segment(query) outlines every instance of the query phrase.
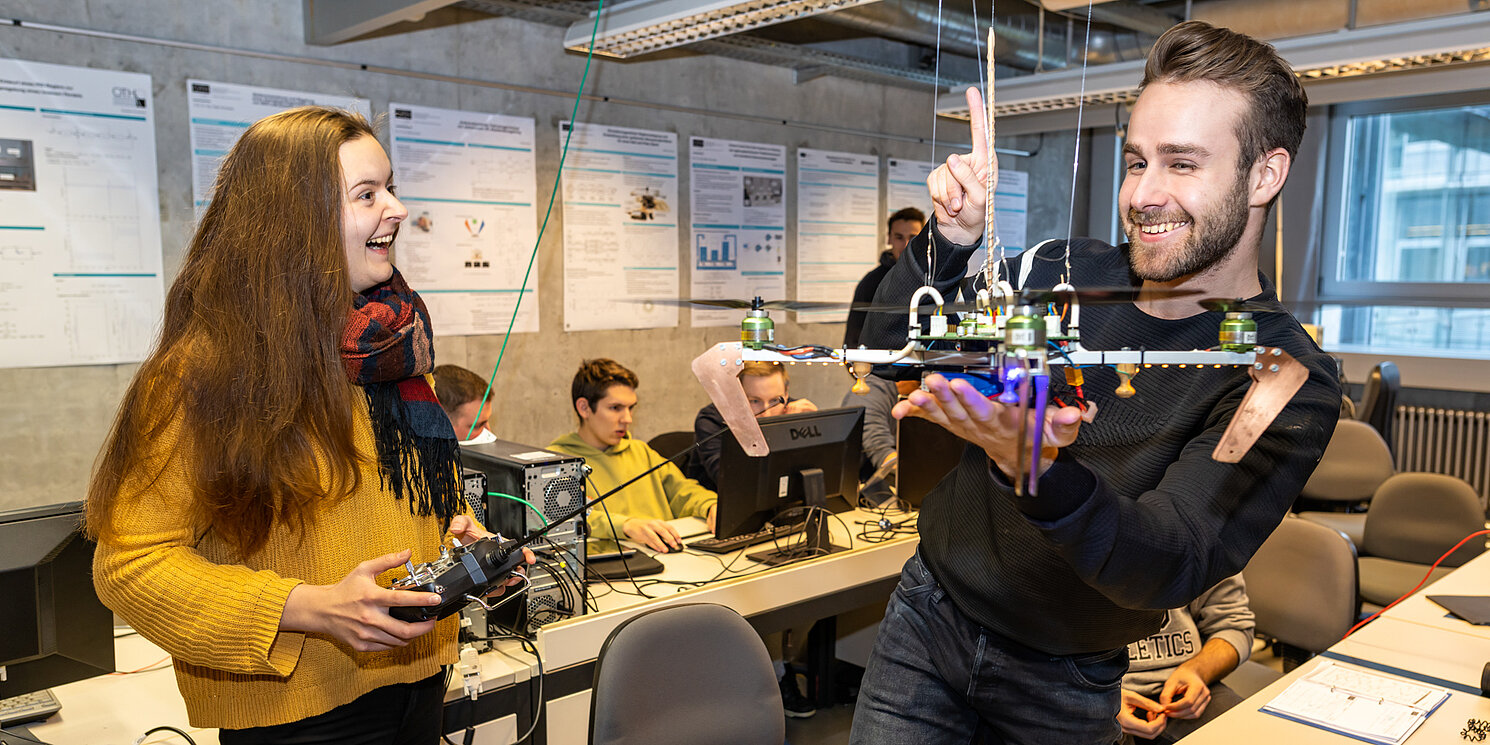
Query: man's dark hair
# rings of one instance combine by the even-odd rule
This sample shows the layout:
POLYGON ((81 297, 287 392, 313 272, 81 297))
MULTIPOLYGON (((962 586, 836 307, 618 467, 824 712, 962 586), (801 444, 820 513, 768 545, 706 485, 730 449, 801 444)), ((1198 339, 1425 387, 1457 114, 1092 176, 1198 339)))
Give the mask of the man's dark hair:
POLYGON ((441 406, 447 413, 452 413, 462 405, 481 398, 486 392, 487 382, 471 370, 452 364, 438 365, 433 371, 436 395, 441 406))
POLYGON ((904 207, 891 214, 887 221, 887 230, 892 229, 893 223, 898 221, 911 220, 918 222, 923 226, 926 224, 926 215, 920 210, 913 207, 904 207))
POLYGON ((583 360, 573 379, 571 387, 571 405, 583 398, 593 410, 612 385, 621 384, 634 389, 640 386, 636 374, 614 360, 607 358, 583 360))
POLYGON ((1240 146, 1238 167, 1245 172, 1266 152, 1281 147, 1295 158, 1306 127, 1307 96, 1289 64, 1279 56, 1273 46, 1228 29, 1216 27, 1201 21, 1186 21, 1171 27, 1157 40, 1148 57, 1140 90, 1154 82, 1177 83, 1206 81, 1241 92, 1249 102, 1249 110, 1237 123, 1237 135, 1240 146))

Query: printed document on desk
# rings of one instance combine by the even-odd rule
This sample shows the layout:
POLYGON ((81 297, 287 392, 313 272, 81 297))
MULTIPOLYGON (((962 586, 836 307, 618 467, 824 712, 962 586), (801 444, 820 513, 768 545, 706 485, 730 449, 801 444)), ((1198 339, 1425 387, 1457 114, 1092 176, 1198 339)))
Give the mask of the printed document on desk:
POLYGON ((1392 745, 1404 742, 1430 714, 1450 696, 1447 690, 1376 672, 1360 667, 1325 661, 1307 675, 1296 681, 1274 699, 1262 707, 1262 711, 1368 742, 1392 745))

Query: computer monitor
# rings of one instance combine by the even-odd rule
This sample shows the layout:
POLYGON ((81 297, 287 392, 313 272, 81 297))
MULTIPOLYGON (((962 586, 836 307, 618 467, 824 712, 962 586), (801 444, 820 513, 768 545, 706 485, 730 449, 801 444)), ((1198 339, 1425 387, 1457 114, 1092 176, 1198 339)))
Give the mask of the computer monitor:
POLYGON ((0 700, 115 671, 113 615, 97 598, 92 581, 93 543, 81 535, 82 502, 76 502, 0 512, 0 630, 0 700))
MULTIPOLYGON (((864 408, 854 407, 762 418, 758 421, 770 451, 765 457, 747 457, 731 432, 723 435, 716 513, 716 535, 722 539, 756 531, 789 509, 807 506, 827 507, 833 511, 849 510, 857 502, 858 488, 857 474, 861 457, 864 408)), ((819 552, 830 550, 824 545, 819 552)))
POLYGON ((952 471, 960 461, 968 443, 935 423, 921 418, 908 416, 897 422, 897 482, 896 495, 910 507, 919 509, 926 495, 952 471))

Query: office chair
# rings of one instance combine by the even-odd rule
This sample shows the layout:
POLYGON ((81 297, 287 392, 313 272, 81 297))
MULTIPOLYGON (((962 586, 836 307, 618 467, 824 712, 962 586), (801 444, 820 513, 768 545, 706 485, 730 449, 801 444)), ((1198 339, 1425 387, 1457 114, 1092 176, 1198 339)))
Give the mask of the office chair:
POLYGON ((672 431, 656 435, 649 440, 647 444, 665 458, 669 458, 683 451, 694 444, 694 433, 690 431, 672 431))
POLYGON ((666 607, 640 614, 615 628, 602 646, 596 663, 591 703, 590 744, 595 745, 779 745, 785 741, 785 720, 780 689, 765 645, 750 625, 733 610, 712 603, 666 607))
POLYGON ((1300 516, 1343 532, 1360 549, 1364 539, 1365 514, 1358 509, 1370 501, 1380 485, 1394 474, 1392 455, 1381 435, 1367 422, 1341 418, 1316 469, 1304 486, 1294 508, 1316 508, 1299 511, 1300 516))
POLYGON ((1384 360, 1374 367, 1363 387, 1363 402, 1357 409, 1357 419, 1369 424, 1376 429, 1391 448, 1396 401, 1401 386, 1399 372, 1394 362, 1384 360))
MULTIPOLYGON (((682 452, 694 444, 694 433, 690 431, 671 431, 654 436, 647 443, 650 447, 664 458, 670 458, 682 452)), ((691 478, 696 476, 690 471, 696 453, 691 453, 686 457, 674 462, 683 473, 691 478)))
MULTIPOLYGON (((1422 580, 1430 565, 1467 535, 1484 527, 1484 510, 1473 487, 1459 478, 1441 474, 1412 472, 1398 474, 1385 481, 1378 489, 1367 514, 1364 533, 1364 554, 1360 562, 1362 600, 1383 607, 1395 600, 1422 580)), ((1482 552, 1486 543, 1481 539, 1468 542, 1443 561, 1428 580, 1430 584, 1482 552)))
MULTIPOLYGON (((1252 558, 1243 572, 1250 607, 1255 615, 1256 634, 1273 640, 1286 672, 1340 640, 1355 621, 1359 611, 1357 558, 1354 545, 1342 534, 1323 525, 1289 515, 1283 521, 1252 558)), ((1283 675, 1255 660, 1248 660, 1223 680, 1245 698, 1283 675)))

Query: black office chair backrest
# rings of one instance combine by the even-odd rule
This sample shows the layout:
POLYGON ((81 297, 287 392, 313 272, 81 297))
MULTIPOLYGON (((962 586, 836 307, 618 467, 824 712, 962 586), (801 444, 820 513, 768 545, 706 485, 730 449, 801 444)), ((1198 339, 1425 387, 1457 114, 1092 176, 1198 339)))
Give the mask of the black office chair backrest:
POLYGON ((769 655, 757 632, 735 611, 712 603, 666 607, 640 614, 615 628, 604 643, 596 663, 591 702, 590 745, 781 745, 785 739, 785 722, 780 691, 769 655))
MULTIPOLYGON (((1398 474, 1388 479, 1379 487, 1367 513, 1362 550, 1371 556, 1426 565, 1431 564, 1466 536, 1483 528, 1485 513, 1474 488, 1459 478, 1442 474, 1412 472, 1398 474)), ((1444 561, 1440 566, 1457 567, 1484 551, 1484 538, 1478 538, 1467 542, 1444 561)))
POLYGON ((1390 448, 1393 444, 1393 427, 1397 397, 1401 386, 1399 372, 1394 362, 1384 361, 1377 364, 1373 369, 1364 385, 1362 402, 1356 411, 1356 419, 1368 423, 1379 432, 1390 448))
MULTIPOLYGON (((654 436, 648 442, 649 446, 664 458, 672 458, 694 444, 694 433, 690 431, 671 431, 654 436)), ((696 452, 674 461, 681 471, 692 479, 698 477, 692 472, 696 452)))
POLYGON ((648 445, 665 458, 671 458, 694 444, 694 433, 690 431, 671 431, 654 436, 648 441, 648 445))
POLYGON ((1258 550, 1243 572, 1250 607, 1254 613, 1257 632, 1313 654, 1321 652, 1340 640, 1355 621, 1358 611, 1358 568, 1355 547, 1345 535, 1325 526, 1289 515, 1258 550))

